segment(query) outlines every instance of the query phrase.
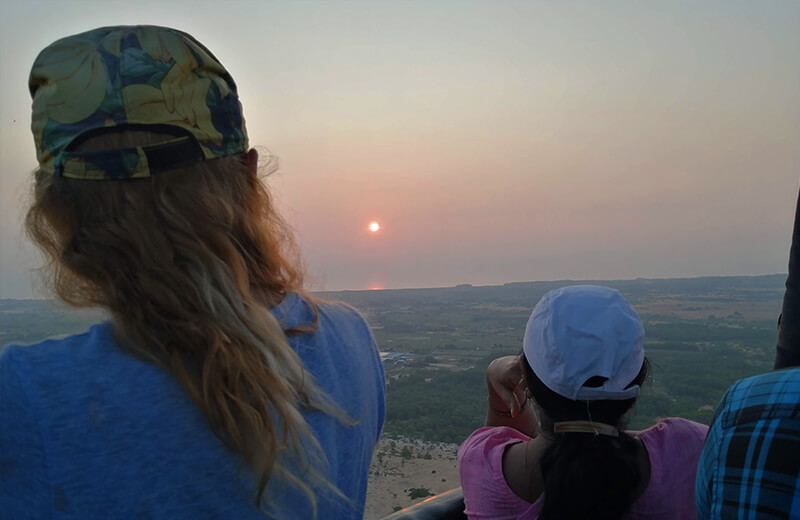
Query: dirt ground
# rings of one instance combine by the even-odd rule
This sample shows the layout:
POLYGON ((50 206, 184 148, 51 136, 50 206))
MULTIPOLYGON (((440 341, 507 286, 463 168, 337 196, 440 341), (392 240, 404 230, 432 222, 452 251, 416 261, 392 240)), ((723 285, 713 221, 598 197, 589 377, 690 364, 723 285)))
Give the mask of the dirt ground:
POLYGON ((379 442, 374 454, 369 477, 364 520, 377 520, 392 513, 397 508, 405 508, 428 497, 409 498, 409 493, 412 488, 426 488, 432 496, 459 486, 459 480, 456 457, 458 445, 441 443, 426 443, 416 440, 383 438, 379 442))

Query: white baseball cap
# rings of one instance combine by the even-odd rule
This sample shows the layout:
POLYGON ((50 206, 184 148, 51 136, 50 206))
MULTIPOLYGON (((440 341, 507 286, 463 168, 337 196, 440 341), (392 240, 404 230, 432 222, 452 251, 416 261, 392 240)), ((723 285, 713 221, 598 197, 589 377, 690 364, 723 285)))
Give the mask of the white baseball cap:
POLYGON ((639 394, 639 385, 628 386, 640 372, 644 359, 644 330, 640 317, 618 290, 605 287, 584 285, 565 287, 551 291, 544 295, 535 307, 527 324, 523 345, 524 354, 534 373, 549 389, 564 397, 574 400, 618 400, 634 398, 639 394), (587 380, 596 376, 606 379, 600 387, 585 387, 587 380))

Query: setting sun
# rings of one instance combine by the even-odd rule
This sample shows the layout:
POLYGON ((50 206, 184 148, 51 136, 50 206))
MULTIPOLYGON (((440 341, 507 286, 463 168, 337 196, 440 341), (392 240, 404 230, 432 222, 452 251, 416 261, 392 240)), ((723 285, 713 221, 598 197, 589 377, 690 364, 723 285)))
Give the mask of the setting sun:
POLYGON ((371 232, 376 232, 381 229, 381 226, 376 222, 371 222, 368 227, 371 232))

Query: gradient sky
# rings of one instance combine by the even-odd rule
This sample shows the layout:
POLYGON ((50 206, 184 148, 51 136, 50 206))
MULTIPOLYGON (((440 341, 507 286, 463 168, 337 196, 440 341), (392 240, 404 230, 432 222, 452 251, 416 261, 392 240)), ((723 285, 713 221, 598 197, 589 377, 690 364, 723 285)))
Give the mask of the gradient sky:
POLYGON ((193 34, 216 54, 238 82, 252 145, 268 147, 280 160, 281 168, 269 181, 289 222, 295 227, 314 289, 360 289, 502 283, 512 281, 785 273, 800 164, 800 2, 601 2, 399 2, 133 1, 0 2, 0 298, 31 296, 31 272, 41 261, 19 232, 35 156, 29 125, 27 74, 38 51, 57 38, 102 25, 147 23, 174 26, 193 34), (375 219, 382 230, 372 235, 366 227, 375 219))

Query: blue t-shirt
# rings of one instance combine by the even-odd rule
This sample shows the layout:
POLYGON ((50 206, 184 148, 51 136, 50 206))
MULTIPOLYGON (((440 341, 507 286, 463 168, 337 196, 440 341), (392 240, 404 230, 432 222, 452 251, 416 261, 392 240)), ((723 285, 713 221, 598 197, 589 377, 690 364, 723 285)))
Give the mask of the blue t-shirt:
MULTIPOLYGON (((177 381, 161 367, 139 361, 116 347, 110 323, 96 325, 85 333, 29 346, 8 346, 0 356, 0 518, 104 519, 108 518, 163 519, 266 519, 255 505, 253 476, 239 455, 231 451, 211 432, 206 419, 177 381)), ((329 460, 331 481, 351 500, 347 503, 327 492, 319 492, 319 519, 362 518, 371 454, 382 429, 385 413, 385 380, 377 347, 366 322, 356 311, 344 305, 319 303, 319 323, 315 332, 292 337, 288 340, 322 388, 358 423, 349 427, 320 412, 303 412, 329 460)), ((269 511, 282 518, 311 518, 310 505, 302 493, 272 478, 268 487, 269 511)), ((289 294, 273 313, 285 329, 312 322, 313 316, 309 303, 297 294, 289 294)))

